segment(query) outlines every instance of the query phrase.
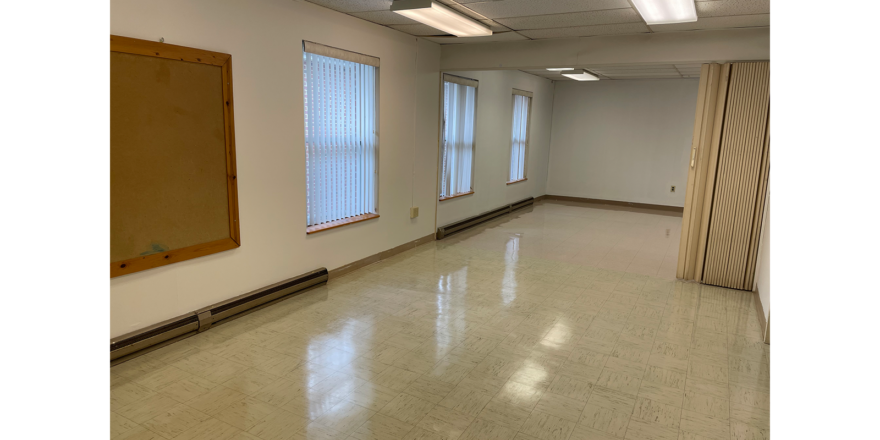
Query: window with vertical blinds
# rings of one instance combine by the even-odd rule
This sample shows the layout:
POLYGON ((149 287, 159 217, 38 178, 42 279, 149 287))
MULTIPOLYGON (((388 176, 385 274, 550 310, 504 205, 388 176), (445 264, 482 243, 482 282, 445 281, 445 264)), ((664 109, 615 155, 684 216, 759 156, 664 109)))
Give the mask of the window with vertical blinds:
POLYGON ((474 152, 476 93, 477 81, 444 75, 444 105, 441 152, 441 167, 440 200, 451 198, 455 196, 472 192, 474 152))
POLYGON ((528 135, 530 107, 531 97, 515 92, 513 96, 514 100, 513 106, 512 137, 510 157, 509 182, 519 181, 525 179, 525 172, 528 147, 528 135))
POLYGON ((307 199, 307 232, 319 230, 326 226, 349 223, 377 212, 378 132, 378 59, 306 42, 303 57, 307 199))

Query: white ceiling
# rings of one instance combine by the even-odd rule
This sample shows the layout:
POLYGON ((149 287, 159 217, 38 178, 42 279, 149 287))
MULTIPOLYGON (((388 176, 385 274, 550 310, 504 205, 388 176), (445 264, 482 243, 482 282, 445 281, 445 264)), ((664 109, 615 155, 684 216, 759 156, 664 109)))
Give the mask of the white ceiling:
MULTIPOLYGON (((631 79, 698 78, 700 74, 701 64, 651 64, 639 65, 635 64, 591 66, 557 66, 561 67, 573 67, 585 69, 602 79, 612 79, 616 80, 631 79)), ((523 72, 554 80, 570 80, 557 72, 542 70, 523 70, 523 72)))
POLYGON ((493 41, 505 41, 619 34, 630 34, 675 31, 769 26, 770 0, 696 0, 699 21, 691 23, 648 26, 628 0, 435 0, 488 25, 497 34, 512 34, 504 36, 495 35, 488 37, 458 38, 389 11, 392 0, 305 0, 310 2, 379 24, 387 26, 415 36, 424 36, 441 44, 463 44, 493 41))
MULTIPOLYGON (((389 11, 393 0, 305 0, 310 2, 441 44, 461 44, 629 34, 755 27, 770 27, 770 0, 696 0, 698 22, 648 26, 629 0, 436 0, 490 27, 495 34, 485 37, 458 38, 389 11)), ((699 77, 699 64, 669 65, 577 66, 547 66, 585 68, 605 79, 667 78, 699 77)), ((568 80, 559 74, 546 71, 528 70, 526 72, 556 80, 568 80)))

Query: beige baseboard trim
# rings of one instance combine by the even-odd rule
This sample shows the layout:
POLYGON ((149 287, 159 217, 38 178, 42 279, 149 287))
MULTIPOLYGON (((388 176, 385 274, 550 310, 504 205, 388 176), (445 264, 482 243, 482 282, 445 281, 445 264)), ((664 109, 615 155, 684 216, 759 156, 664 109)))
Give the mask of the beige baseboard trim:
POLYGON ((546 195, 540 195, 542 196, 535 197, 533 201, 535 203, 537 203, 546 200, 548 196, 546 195))
POLYGON ((374 263, 384 260, 428 242, 434 241, 435 235, 433 233, 423 237, 393 248, 375 254, 354 262, 329 271, 328 279, 333 279, 344 275, 374 263))
POLYGON ((658 210, 679 213, 683 213, 684 208, 682 207, 671 206, 619 201, 587 198, 556 195, 545 195, 535 199, 537 200, 549 200, 569 202, 585 203, 616 206, 632 208, 658 210))
POLYGON ((757 289, 753 291, 755 301, 755 305, 758 315, 764 337, 764 342, 769 345, 769 320, 765 319, 765 315, 763 305, 761 301, 759 293, 757 289))

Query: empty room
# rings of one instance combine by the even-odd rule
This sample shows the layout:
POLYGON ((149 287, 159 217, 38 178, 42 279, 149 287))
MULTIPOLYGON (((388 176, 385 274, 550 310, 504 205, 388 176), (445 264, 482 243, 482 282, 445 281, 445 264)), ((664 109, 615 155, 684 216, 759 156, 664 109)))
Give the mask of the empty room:
MULTIPOLYGON (((772 76, 778 153, 771 148, 771 8, 768 0, 111 0, 95 18, 95 54, 93 98, 68 80, 65 104, 93 106, 42 119, 86 118, 97 123, 90 147, 33 160, 59 163, 74 174, 53 184, 55 194, 79 194, 48 203, 45 218, 85 216, 95 236, 68 223, 67 238, 40 247, 44 272, 67 264, 94 268, 92 284, 66 279, 54 288, 71 292, 29 310, 59 309, 46 332, 25 344, 49 357, 32 372, 42 377, 70 364, 69 392, 52 389, 75 400, 40 410, 44 421, 83 410, 96 423, 57 421, 86 438, 134 439, 625 440, 770 439, 771 430, 777 438, 857 438, 834 394, 808 399, 820 376, 855 382, 826 392, 855 389, 870 378, 868 358, 840 364, 817 350, 849 351, 839 341, 865 332, 826 322, 827 315, 858 316, 851 325, 868 325, 874 307, 859 302, 872 288, 852 284, 873 277, 876 229, 868 212, 842 213, 843 200, 858 211, 873 195, 857 196, 874 156, 848 152, 846 167, 832 165, 845 150, 869 145, 852 137, 874 119, 835 114, 855 105, 820 101, 845 96, 871 104, 830 65, 806 68, 806 45, 774 37, 773 56, 784 60, 772 76), (773 385, 771 393, 770 288, 775 292, 773 385), (771 185, 777 226, 771 264, 771 185), (814 358, 830 358, 814 372, 800 369, 814 358), (71 257, 48 259, 46 253, 62 245, 71 257), (92 194, 100 211, 79 203, 83 193, 92 194), (812 83, 834 83, 835 93, 811 89, 812 83), (79 177, 97 181, 94 189, 78 188, 79 177), (96 171, 76 165, 79 153, 96 171)), ((39 137, 80 131, 27 129, 39 137)), ((41 278, 35 273, 19 291, 33 291, 41 278)), ((22 409, 42 404, 31 396, 22 398, 22 409)), ((48 79, 42 67, 32 73, 37 82, 48 79)))

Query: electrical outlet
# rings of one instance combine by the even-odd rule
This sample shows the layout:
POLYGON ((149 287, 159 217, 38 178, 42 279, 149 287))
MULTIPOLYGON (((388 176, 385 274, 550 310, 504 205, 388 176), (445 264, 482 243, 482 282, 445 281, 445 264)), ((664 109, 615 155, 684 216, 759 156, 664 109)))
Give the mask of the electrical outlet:
POLYGON ((410 210, 410 218, 412 219, 418 217, 419 213, 419 208, 417 207, 411 207, 410 210))
POLYGON ((677 188, 673 185, 674 186, 671 186, 670 192, 674 193, 676 189, 677 188))

